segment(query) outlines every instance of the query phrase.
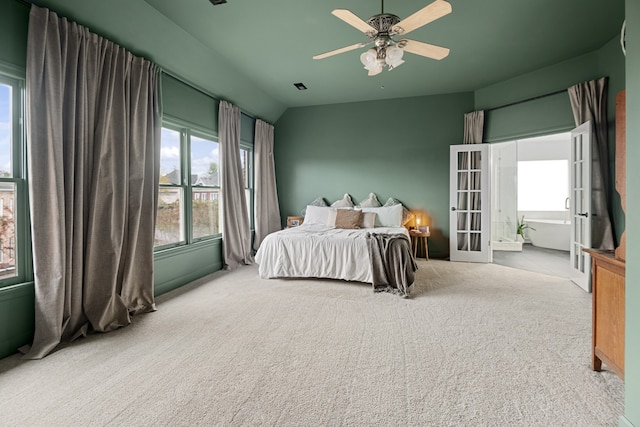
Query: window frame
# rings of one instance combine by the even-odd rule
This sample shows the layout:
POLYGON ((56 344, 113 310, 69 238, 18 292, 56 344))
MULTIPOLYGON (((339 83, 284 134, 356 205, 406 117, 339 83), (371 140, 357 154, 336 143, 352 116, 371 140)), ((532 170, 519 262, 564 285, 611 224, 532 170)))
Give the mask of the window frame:
POLYGON ((254 215, 254 205, 255 201, 254 196, 254 189, 255 185, 254 176, 254 144, 241 140, 240 143, 240 150, 247 150, 247 185, 245 188, 245 195, 249 198, 246 200, 249 218, 249 222, 250 230, 253 232, 255 228, 254 225, 255 220, 254 215))
MULTIPOLYGON (((182 209, 184 240, 177 242, 158 246, 154 246, 154 254, 176 248, 185 247, 195 244, 205 244, 209 242, 218 241, 223 238, 222 231, 223 218, 221 211, 219 219, 220 228, 219 232, 215 234, 193 238, 193 224, 192 205, 194 188, 211 189, 217 189, 221 196, 220 180, 217 186, 194 186, 191 180, 191 137, 193 136, 215 142, 220 148, 220 143, 218 133, 197 124, 171 116, 164 115, 161 127, 169 129, 180 133, 180 151, 181 185, 159 184, 159 188, 163 187, 170 188, 182 188, 184 200, 182 209)), ((250 229, 253 233, 254 227, 254 143, 241 139, 239 149, 247 151, 247 181, 244 187, 249 219, 250 229)), ((219 168, 223 160, 219 158, 219 168)))
MULTIPOLYGON (((194 186, 191 180, 191 146, 192 136, 214 142, 218 145, 218 151, 220 147, 220 144, 217 133, 196 128, 187 128, 186 131, 187 143, 188 147, 187 154, 189 156, 188 163, 188 193, 190 205, 187 226, 191 244, 192 243, 216 239, 220 239, 222 236, 222 231, 221 229, 216 233, 210 235, 202 236, 195 238, 193 231, 193 212, 192 205, 194 200, 193 195, 193 188, 204 189, 214 189, 218 191, 218 195, 221 196, 220 177, 217 186, 194 186)), ((222 212, 218 211, 218 215, 220 228, 222 227, 222 212)), ((221 167, 221 160, 220 157, 218 167, 221 167)), ((221 200, 219 197, 219 210, 221 205, 221 200)))
POLYGON ((193 217, 192 212, 193 188, 216 189, 220 192, 220 186, 194 186, 191 180, 191 137, 193 136, 212 141, 219 144, 217 133, 210 130, 189 122, 175 118, 164 116, 162 124, 162 128, 169 129, 180 133, 180 157, 181 185, 159 184, 159 189, 163 187, 168 188, 181 188, 183 192, 182 214, 183 222, 181 225, 184 235, 184 239, 180 241, 163 245, 154 246, 154 252, 158 252, 178 247, 182 247, 202 242, 217 240, 222 238, 221 229, 219 233, 193 238, 193 217))
POLYGON ((25 111, 25 89, 26 85, 23 71, 0 62, 0 84, 12 87, 12 148, 11 152, 12 172, 10 177, 0 177, 0 182, 10 183, 14 184, 15 192, 13 206, 14 233, 13 240, 13 253, 15 261, 15 275, 11 277, 0 279, 0 288, 2 288, 29 281, 33 279, 33 274, 29 219, 29 212, 27 178, 27 152, 24 123, 25 111))

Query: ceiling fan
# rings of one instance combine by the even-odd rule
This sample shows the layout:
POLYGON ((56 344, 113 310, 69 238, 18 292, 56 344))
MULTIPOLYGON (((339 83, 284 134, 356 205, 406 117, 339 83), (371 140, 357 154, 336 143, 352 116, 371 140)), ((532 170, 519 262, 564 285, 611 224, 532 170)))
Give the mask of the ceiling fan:
POLYGON ((366 42, 362 42, 314 56, 313 59, 321 59, 367 46, 373 43, 375 47, 361 54, 360 60, 368 71, 369 76, 378 75, 386 65, 391 70, 404 63, 402 59, 404 51, 430 58, 440 60, 448 56, 450 49, 430 44, 404 38, 396 40, 392 37, 404 35, 452 12, 451 4, 444 0, 437 0, 402 20, 396 15, 384 13, 384 0, 382 0, 382 12, 364 21, 352 12, 346 9, 334 9, 332 14, 350 25, 363 32, 370 40, 366 42))

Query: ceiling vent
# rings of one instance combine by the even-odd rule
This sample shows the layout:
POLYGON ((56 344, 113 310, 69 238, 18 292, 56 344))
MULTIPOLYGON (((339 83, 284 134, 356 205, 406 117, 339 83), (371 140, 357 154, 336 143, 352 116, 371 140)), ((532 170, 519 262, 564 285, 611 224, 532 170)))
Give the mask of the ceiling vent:
POLYGON ((301 83, 294 83, 294 86, 299 90, 306 90, 307 88, 304 84, 300 82, 301 83))
POLYGON ((228 2, 225 0, 210 0, 210 2, 214 5, 218 5, 223 4, 228 2))

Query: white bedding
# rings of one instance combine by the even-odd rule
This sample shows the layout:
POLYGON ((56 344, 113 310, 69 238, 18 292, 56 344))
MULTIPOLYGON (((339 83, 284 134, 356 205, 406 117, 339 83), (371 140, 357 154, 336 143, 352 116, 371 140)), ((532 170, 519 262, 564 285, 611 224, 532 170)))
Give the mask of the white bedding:
POLYGON ((327 278, 372 283, 371 263, 369 257, 366 238, 366 233, 403 234, 409 238, 408 230, 403 227, 381 227, 361 229, 338 229, 319 224, 305 224, 273 233, 263 240, 255 257, 256 261, 259 265, 259 273, 262 278, 306 277, 317 278, 327 278))

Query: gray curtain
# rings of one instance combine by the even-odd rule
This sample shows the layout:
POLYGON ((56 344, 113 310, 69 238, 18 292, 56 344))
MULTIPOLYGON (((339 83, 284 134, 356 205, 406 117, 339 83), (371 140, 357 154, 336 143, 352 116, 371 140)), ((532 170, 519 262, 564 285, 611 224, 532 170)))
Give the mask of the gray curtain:
POLYGON ((251 264, 251 235, 244 186, 244 182, 240 156, 240 109, 225 101, 221 101, 219 107, 219 136, 221 160, 221 181, 223 216, 223 249, 224 261, 227 269, 233 269, 243 264, 251 264))
MULTIPOLYGON (((463 144, 479 144, 483 142, 484 119, 484 110, 477 111, 465 114, 464 119, 464 135, 463 144)), ((465 230, 467 226, 467 219, 465 215, 469 215, 468 223, 471 230, 480 230, 481 224, 481 217, 480 213, 462 213, 458 219, 458 230, 465 230)), ((458 249, 462 250, 481 251, 481 233, 474 233, 470 235, 469 241, 458 241, 458 249)), ((458 202, 460 206, 467 206, 467 209, 474 210, 480 210, 480 193, 469 192, 469 200, 461 200, 468 195, 465 193, 460 193, 458 202)), ((469 177, 464 173, 460 178, 460 189, 480 189, 480 173, 471 173, 469 177)), ((461 164, 464 168, 479 169, 480 165, 479 153, 474 153, 471 157, 466 153, 462 153, 461 164)))
POLYGON ((258 249, 262 241, 268 234, 281 229, 281 220, 278 199, 275 172, 275 165, 273 152, 274 146, 274 127, 271 125, 261 120, 257 120, 256 123, 254 144, 255 158, 255 226, 254 249, 258 249))
POLYGON ((614 243, 611 223, 608 211, 609 189, 608 131, 607 112, 607 92, 608 80, 606 76, 600 79, 574 85, 568 89, 576 127, 588 121, 592 122, 592 139, 591 143, 592 167, 591 227, 592 239, 591 244, 593 248, 608 250, 614 250, 614 243))
POLYGON ((107 332, 129 324, 131 314, 154 310, 153 281, 153 250, 158 181, 160 126, 158 90, 158 71, 153 64, 90 32, 85 28, 58 16, 49 10, 32 6, 28 36, 26 95, 29 184, 35 284, 35 334, 33 343, 25 358, 42 358, 63 341, 68 341, 92 331, 107 332))
POLYGON ((463 144, 474 144, 483 142, 484 118, 484 110, 480 110, 474 112, 468 113, 464 115, 464 135, 463 144))

